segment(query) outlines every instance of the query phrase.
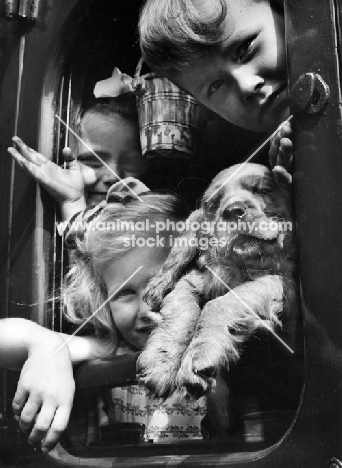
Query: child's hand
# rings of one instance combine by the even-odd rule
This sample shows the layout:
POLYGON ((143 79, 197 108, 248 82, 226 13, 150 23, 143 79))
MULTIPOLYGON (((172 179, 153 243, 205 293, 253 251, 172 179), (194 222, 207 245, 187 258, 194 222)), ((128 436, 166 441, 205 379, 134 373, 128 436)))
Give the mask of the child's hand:
POLYGON ((273 138, 271 142, 269 153, 269 160, 271 167, 275 173, 276 172, 281 173, 289 183, 293 180, 290 173, 293 157, 293 145, 290 139, 292 133, 291 124, 288 122, 286 122, 273 138))
POLYGON ((85 208, 85 185, 80 166, 69 148, 63 149, 63 155, 66 162, 66 169, 64 169, 48 159, 41 154, 28 147, 20 138, 15 136, 13 139, 14 146, 7 149, 11 155, 26 172, 30 175, 43 187, 47 190, 50 194, 61 206, 62 209, 64 205, 72 204, 76 204, 80 205, 79 209, 85 208))
POLYGON ((75 388, 71 361, 68 348, 63 339, 56 334, 48 330, 43 330, 36 343, 31 348, 27 359, 22 369, 16 393, 13 402, 13 411, 19 418, 19 424, 22 431, 30 434, 28 439, 30 443, 35 444, 41 443, 42 451, 47 452, 55 446, 67 426, 72 405, 75 388), (61 350, 57 351, 62 344, 61 350))

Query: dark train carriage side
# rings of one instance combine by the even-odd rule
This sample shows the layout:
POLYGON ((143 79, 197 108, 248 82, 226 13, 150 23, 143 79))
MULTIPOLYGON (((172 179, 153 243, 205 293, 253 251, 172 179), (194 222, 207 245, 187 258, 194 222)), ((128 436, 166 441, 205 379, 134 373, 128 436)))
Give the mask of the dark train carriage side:
MULTIPOLYGON (((116 466, 120 467, 183 466, 326 467, 342 466, 341 418, 342 346, 342 255, 340 203, 342 199, 341 118, 341 0, 285 0, 289 77, 295 115, 293 122, 295 151, 294 184, 298 230, 299 262, 301 286, 304 356, 301 371, 301 386, 295 411, 279 433, 275 425, 273 436, 258 443, 247 441, 245 432, 230 440, 155 446, 147 444, 106 447, 86 447, 70 451, 62 444, 47 457, 27 445, 24 435, 20 434, 11 411, 11 401, 17 381, 17 373, 0 371, 0 462, 5 465, 30 466, 116 466)), ((58 330, 62 324, 59 311, 52 310, 45 300, 59 281, 55 266, 61 263, 61 256, 56 247, 55 223, 55 208, 52 200, 13 163, 6 150, 14 133, 20 135, 27 144, 53 159, 58 152, 63 134, 54 115, 63 110, 71 71, 77 87, 72 90, 77 99, 89 94, 94 82, 109 76, 115 64, 131 75, 140 56, 134 33, 141 1, 79 0, 51 0, 8 2, 0 0, 0 139, 2 203, 0 231, 1 273, 0 317, 25 317, 58 330), (37 7, 38 15, 35 22, 24 18, 30 4, 37 7), (10 4, 17 7, 11 20, 6 16, 10 4)), ((254 145, 258 137, 241 132, 238 144, 227 138, 230 126, 217 119, 203 143, 203 152, 208 151, 213 174, 225 165, 222 155, 232 162, 254 145)), ((127 377, 134 377, 134 359, 125 370, 127 377)), ((255 420, 256 426, 263 422, 255 420)))

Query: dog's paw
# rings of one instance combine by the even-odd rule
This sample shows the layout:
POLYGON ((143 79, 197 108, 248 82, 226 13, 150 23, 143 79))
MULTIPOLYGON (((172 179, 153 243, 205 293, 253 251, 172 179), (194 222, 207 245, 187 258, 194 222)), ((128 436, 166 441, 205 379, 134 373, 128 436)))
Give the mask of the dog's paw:
POLYGON ((281 322, 280 318, 283 310, 284 308, 284 301, 283 296, 281 297, 276 297, 271 301, 270 306, 269 319, 270 323, 273 328, 276 326, 281 326, 281 322))
POLYGON ((271 328, 273 329, 276 327, 281 326, 281 317, 284 307, 284 293, 283 284, 279 276, 273 275, 272 282, 269 288, 269 299, 268 306, 265 311, 265 314, 262 318, 267 320, 271 328))
POLYGON ((176 384, 178 388, 183 388, 186 394, 192 398, 198 399, 199 398, 210 389, 215 388, 216 376, 216 366, 199 350, 194 349, 188 352, 187 353, 184 358, 180 369, 177 375, 176 384))
POLYGON ((170 380, 168 374, 164 372, 160 373, 160 369, 157 365, 154 370, 152 369, 148 371, 141 373, 138 382, 138 384, 144 387, 148 390, 150 395, 154 398, 159 398, 165 400, 173 394, 176 389, 175 385, 170 380))
POLYGON ((148 389, 151 395, 155 397, 164 399, 170 396, 176 389, 176 376, 180 364, 180 360, 171 355, 162 343, 157 346, 153 343, 148 343, 147 347, 143 350, 138 359, 137 364, 137 372, 139 376, 138 383, 148 389))

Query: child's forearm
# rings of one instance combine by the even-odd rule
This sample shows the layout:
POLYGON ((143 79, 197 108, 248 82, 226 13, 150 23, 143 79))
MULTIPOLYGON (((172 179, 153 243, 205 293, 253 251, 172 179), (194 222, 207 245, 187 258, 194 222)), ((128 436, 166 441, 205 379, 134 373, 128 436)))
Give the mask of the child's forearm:
POLYGON ((102 340, 98 338, 90 336, 82 336, 68 335, 64 333, 59 333, 68 347, 73 365, 86 361, 106 358, 113 355, 114 350, 113 346, 110 342, 102 340))
POLYGON ((113 352, 113 346, 109 343, 95 337, 85 336, 73 336, 62 333, 57 333, 43 327, 29 320, 18 318, 10 318, 0 320, 0 367, 9 369, 20 370, 31 353, 48 351, 55 352, 61 351, 70 353, 71 360, 74 365, 81 362, 89 360, 99 359, 110 356, 113 352))
POLYGON ((30 353, 45 349, 57 349, 64 341, 55 333, 29 320, 18 318, 9 318, 0 320, 0 367, 17 370, 21 369, 28 357, 30 353))

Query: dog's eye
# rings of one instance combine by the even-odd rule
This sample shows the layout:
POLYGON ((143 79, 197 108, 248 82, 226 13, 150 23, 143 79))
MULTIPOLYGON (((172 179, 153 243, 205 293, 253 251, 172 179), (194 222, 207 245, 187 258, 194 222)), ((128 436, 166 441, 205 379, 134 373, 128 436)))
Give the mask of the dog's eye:
POLYGON ((207 212, 210 213, 216 212, 218 208, 219 202, 217 200, 213 200, 209 202, 208 202, 205 207, 207 212))
POLYGON ((270 193, 271 191, 272 190, 268 187, 262 186, 254 186, 252 190, 253 194, 266 195, 270 193))

